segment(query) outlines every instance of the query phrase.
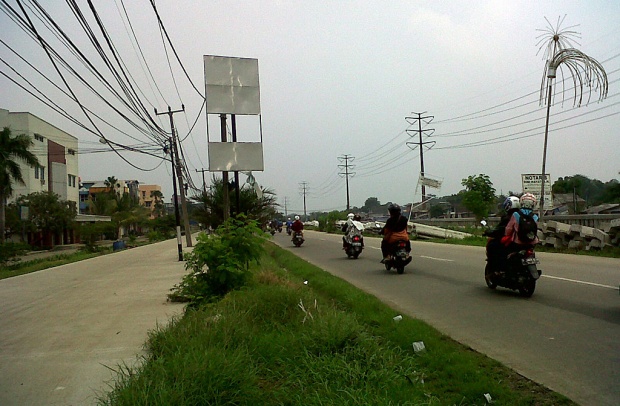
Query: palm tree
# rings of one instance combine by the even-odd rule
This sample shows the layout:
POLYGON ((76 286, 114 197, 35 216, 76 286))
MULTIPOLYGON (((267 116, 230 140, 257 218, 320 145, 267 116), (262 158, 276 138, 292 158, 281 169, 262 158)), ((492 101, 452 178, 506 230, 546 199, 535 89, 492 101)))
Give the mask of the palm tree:
POLYGON ((117 187, 117 184, 118 180, 113 176, 109 176, 104 182, 104 183, 109 190, 110 193, 114 193, 119 185, 117 187))
POLYGON ((152 190, 150 193, 150 197, 154 199, 154 203, 153 214, 155 217, 159 217, 165 214, 165 207, 163 203, 163 199, 164 197, 161 191, 157 190, 152 190))
POLYGON ((29 149, 33 144, 32 140, 27 134, 22 134, 12 137, 10 127, 4 127, 0 134, 0 243, 4 243, 5 239, 5 211, 6 199, 12 195, 13 191, 13 183, 16 182, 25 185, 19 161, 24 161, 29 167, 35 167, 39 165, 38 159, 29 149))

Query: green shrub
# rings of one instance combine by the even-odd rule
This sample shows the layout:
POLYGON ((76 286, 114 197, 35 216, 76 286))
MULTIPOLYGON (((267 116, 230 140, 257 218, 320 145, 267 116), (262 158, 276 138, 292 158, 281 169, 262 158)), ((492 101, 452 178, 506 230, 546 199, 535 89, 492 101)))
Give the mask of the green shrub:
POLYGON ((4 264, 9 261, 15 259, 19 256, 23 254, 30 249, 29 245, 24 243, 4 242, 6 243, 0 244, 0 264, 4 264))
POLYGON ((174 301, 186 301, 195 305, 215 299, 224 295, 232 290, 238 289, 245 285, 250 275, 249 266, 250 261, 258 261, 263 252, 263 239, 266 235, 259 227, 257 222, 253 220, 247 220, 242 214, 235 218, 231 218, 223 224, 211 235, 202 233, 197 237, 197 241, 192 252, 185 255, 186 269, 191 272, 183 278, 181 283, 172 288, 172 292, 168 297, 174 301))

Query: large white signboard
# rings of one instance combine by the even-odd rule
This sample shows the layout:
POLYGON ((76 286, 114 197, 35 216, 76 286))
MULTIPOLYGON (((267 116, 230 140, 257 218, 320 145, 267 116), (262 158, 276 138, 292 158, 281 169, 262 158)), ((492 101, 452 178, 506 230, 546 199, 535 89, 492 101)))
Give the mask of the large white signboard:
POLYGON ((207 55, 203 55, 206 90, 206 108, 207 114, 260 115, 260 96, 258 66, 258 59, 207 55))
POLYGON ((209 169, 212 172, 225 171, 264 171, 264 166, 262 148, 262 143, 226 142, 210 142, 208 145, 209 169))
MULTIPOLYGON (((538 202, 540 202, 541 192, 542 178, 542 174, 522 174, 522 187, 524 193, 530 193, 536 196, 538 202)), ((553 209, 552 195, 551 190, 550 174, 545 174, 544 193, 545 193, 544 204, 543 210, 549 210, 553 209)))

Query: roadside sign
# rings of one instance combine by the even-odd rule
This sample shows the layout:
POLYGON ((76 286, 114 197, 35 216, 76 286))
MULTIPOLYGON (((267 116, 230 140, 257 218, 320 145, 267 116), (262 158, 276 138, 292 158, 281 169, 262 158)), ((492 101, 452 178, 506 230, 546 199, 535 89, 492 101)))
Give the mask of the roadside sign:
MULTIPOLYGON (((540 202, 541 192, 542 178, 542 174, 522 174, 522 187, 524 193, 530 193, 536 196, 537 202, 540 202)), ((549 210, 553 209, 552 195, 551 190, 550 174, 545 174, 544 193, 545 193, 543 210, 549 210)))

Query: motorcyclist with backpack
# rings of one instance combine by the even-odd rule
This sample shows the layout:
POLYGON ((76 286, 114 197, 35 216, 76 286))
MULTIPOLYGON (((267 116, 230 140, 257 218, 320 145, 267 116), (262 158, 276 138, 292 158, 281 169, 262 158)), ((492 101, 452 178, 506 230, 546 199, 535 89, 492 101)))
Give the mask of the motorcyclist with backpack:
MULTIPOLYGON (((346 250, 349 245, 348 239, 349 241, 352 237, 352 236, 356 234, 361 235, 359 230, 354 222, 358 222, 361 220, 361 216, 350 212, 347 216, 347 221, 342 225, 341 230, 346 234, 342 237, 343 241, 343 250, 346 250)), ((363 238, 361 242, 363 248, 363 238)))
POLYGON ((502 204, 504 214, 501 218, 499 224, 492 230, 485 231, 484 235, 491 238, 486 245, 487 261, 491 269, 500 269, 500 266, 506 258, 507 253, 505 248, 501 241, 505 234, 505 229, 513 214, 520 209, 520 199, 515 196, 508 196, 502 204))
POLYGON ((536 204, 536 197, 530 193, 524 193, 520 199, 520 209, 514 212, 506 226, 504 236, 501 241, 503 245, 507 247, 509 253, 517 251, 525 247, 533 246, 539 242, 537 235, 537 227, 538 217, 534 212, 536 204))

